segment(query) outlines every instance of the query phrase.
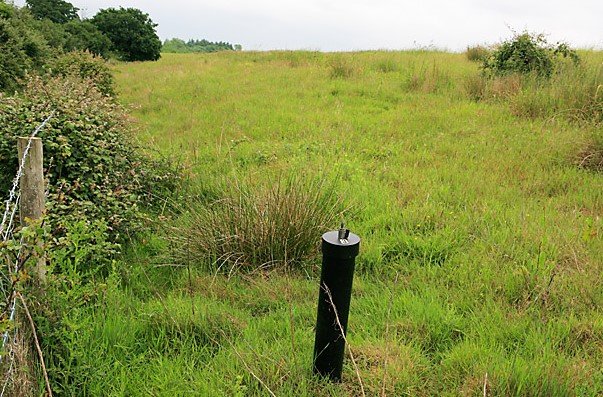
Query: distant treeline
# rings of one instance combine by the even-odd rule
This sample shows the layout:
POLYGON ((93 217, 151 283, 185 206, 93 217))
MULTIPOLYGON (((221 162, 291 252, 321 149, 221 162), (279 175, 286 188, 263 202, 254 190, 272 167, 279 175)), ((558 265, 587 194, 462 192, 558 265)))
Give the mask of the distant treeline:
POLYGON ((223 51, 227 50, 234 51, 240 51, 243 47, 239 44, 233 44, 226 42, 211 42, 205 39, 199 40, 192 39, 187 41, 175 38, 165 40, 162 47, 162 52, 167 53, 187 53, 202 52, 202 53, 223 51))

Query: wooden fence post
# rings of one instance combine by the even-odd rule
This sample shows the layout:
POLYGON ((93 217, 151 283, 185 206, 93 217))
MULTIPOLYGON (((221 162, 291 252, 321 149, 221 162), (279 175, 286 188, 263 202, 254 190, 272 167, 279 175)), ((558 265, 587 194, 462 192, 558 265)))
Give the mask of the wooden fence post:
MULTIPOLYGON (((18 156, 20 163, 31 138, 31 145, 24 163, 23 174, 20 181, 20 189, 21 193, 20 204, 20 218, 22 226, 26 224, 26 218, 33 220, 40 220, 44 214, 45 206, 45 196, 43 166, 43 151, 42 140, 39 138, 19 137, 17 141, 18 145, 18 156)), ((40 282, 44 282, 46 278, 46 262, 44 257, 40 256, 35 268, 35 272, 40 282)))

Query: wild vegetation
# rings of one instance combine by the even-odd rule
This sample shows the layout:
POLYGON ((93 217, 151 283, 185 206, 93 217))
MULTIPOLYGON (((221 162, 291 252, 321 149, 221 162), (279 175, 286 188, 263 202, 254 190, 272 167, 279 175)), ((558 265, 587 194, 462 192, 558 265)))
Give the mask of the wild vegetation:
POLYGON ((126 61, 156 60, 160 57, 161 43, 155 31, 156 26, 147 14, 135 8, 106 9, 100 11, 91 19, 80 19, 77 13, 78 9, 71 4, 62 0, 28 0, 25 7, 17 7, 0 0, 0 70, 0 92, 12 93, 22 88, 25 77, 29 74, 40 74, 53 67, 57 57, 73 52, 86 52, 105 59, 116 58, 126 61))
MULTIPOLYGON (((475 100, 467 95, 466 79, 481 76, 479 66, 456 54, 429 52, 326 54, 308 52, 166 55, 156 64, 119 65, 116 76, 119 95, 125 103, 138 104, 133 113, 144 125, 141 138, 182 157, 191 189, 185 201, 167 205, 164 214, 175 228, 156 227, 131 248, 123 265, 118 264, 107 283, 103 301, 66 317, 77 324, 87 324, 66 340, 64 354, 75 355, 78 365, 62 370, 61 387, 85 381, 88 394, 195 393, 210 395, 266 395, 268 388, 277 395, 360 395, 363 387, 367 395, 480 395, 502 396, 513 395, 596 395, 603 392, 600 351, 603 319, 597 309, 603 301, 600 279, 602 243, 602 174, 575 161, 601 129, 597 119, 568 117, 568 112, 550 109, 551 115, 526 115, 515 108, 517 97, 535 89, 527 80, 518 80, 516 91, 475 100), (341 201, 345 223, 363 238, 354 288, 348 338, 357 366, 346 360, 343 384, 328 384, 310 374, 317 291, 316 260, 306 259, 305 272, 216 273, 216 255, 210 248, 175 262, 169 253, 171 235, 187 239, 190 225, 205 224, 225 229, 247 222, 259 232, 265 229, 260 219, 263 187, 292 175, 335 181, 332 195, 341 201), (190 222, 191 207, 199 209, 200 222, 190 222), (231 209, 214 213, 212 208, 224 204, 231 209), (252 204, 229 206, 240 198, 252 204)), ((600 53, 584 52, 576 73, 591 73, 602 60, 600 53)), ((211 227, 201 240, 211 241, 211 227)), ((325 227, 338 227, 337 219, 325 227)))
POLYGON ((506 75, 515 73, 524 74, 534 74, 540 77, 546 78, 551 76, 560 63, 560 58, 569 58, 574 64, 578 64, 580 59, 576 51, 572 49, 565 43, 558 43, 554 46, 550 45, 543 34, 532 34, 528 32, 520 34, 516 34, 512 39, 505 41, 498 45, 491 55, 484 59, 483 69, 487 73, 494 75, 506 75))
POLYGON ((465 53, 468 60, 473 61, 482 62, 489 58, 491 54, 491 52, 489 48, 483 45, 475 45, 473 46, 468 46, 465 53))
MULTIPOLYGON (((550 73, 487 73, 463 54, 423 51, 322 54, 317 52, 225 52, 208 54, 165 54, 159 62, 115 65, 115 90, 102 95, 106 74, 87 56, 59 60, 43 78, 28 79, 20 95, 1 98, 3 124, 9 125, 0 154, 14 164, 11 141, 20 129, 30 129, 48 109, 47 99, 58 109, 57 119, 44 134, 55 162, 49 165, 52 204, 64 226, 49 254, 50 276, 43 295, 30 297, 51 386, 60 395, 293 395, 308 396, 405 395, 597 395, 603 393, 602 317, 603 181, 601 172, 601 52, 580 52, 581 63, 557 62, 550 73), (348 343, 355 360, 345 362, 343 383, 334 385, 311 375, 311 360, 317 295, 320 233, 343 222, 362 238, 351 308, 348 343), (157 162, 130 148, 134 137, 150 147, 158 147, 157 162), (183 168, 180 173, 158 160, 164 155, 178 156, 183 168), (61 206, 66 200, 76 203, 68 214, 61 206), (118 243, 125 252, 113 255, 118 243), (132 129, 132 115, 140 127, 132 129), (123 111, 132 104, 131 117, 123 111)), ((39 226, 38 234, 53 234, 52 211, 47 224, 39 226)))

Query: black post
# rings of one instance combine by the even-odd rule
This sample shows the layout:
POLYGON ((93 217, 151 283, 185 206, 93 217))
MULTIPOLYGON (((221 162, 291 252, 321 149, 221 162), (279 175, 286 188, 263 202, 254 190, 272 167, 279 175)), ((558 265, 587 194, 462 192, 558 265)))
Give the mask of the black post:
POLYGON ((342 226, 341 230, 327 232, 322 237, 322 251, 323 255, 317 317, 313 364, 314 373, 328 377, 334 381, 340 381, 345 347, 345 342, 353 278, 355 263, 355 258, 359 252, 360 238, 342 226))

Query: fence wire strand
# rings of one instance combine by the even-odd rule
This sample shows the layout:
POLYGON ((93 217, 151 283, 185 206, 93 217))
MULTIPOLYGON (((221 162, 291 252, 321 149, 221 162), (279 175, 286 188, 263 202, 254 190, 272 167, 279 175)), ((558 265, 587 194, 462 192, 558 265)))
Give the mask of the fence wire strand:
MULTIPOLYGON (((49 116, 40 123, 34 130, 30 136, 26 147, 20 160, 17 171, 7 198, 4 203, 4 211, 0 225, 0 235, 3 245, 14 239, 15 217, 19 206, 20 198, 19 185, 24 172, 25 165, 33 140, 55 114, 53 110, 49 116)), ((2 314, 3 318, 6 314, 11 325, 15 320, 17 309, 17 296, 12 278, 19 272, 22 259, 23 251, 22 247, 23 241, 21 238, 18 251, 14 260, 14 265, 12 259, 6 259, 6 268, 1 271, 4 281, 0 281, 0 288, 3 295, 2 300, 8 303, 2 314)), ((17 327, 11 327, 3 333, 0 349, 0 366, 4 361, 5 356, 10 363, 3 375, 4 379, 2 388, 0 391, 0 397, 3 397, 12 377, 14 368, 14 350, 17 333, 17 327)))
POLYGON ((39 125, 38 125, 29 138, 28 143, 23 153, 23 156, 20 162, 15 178, 13 179, 13 183, 9 193, 9 196, 5 202, 5 211, 2 218, 2 222, 0 225, 0 233, 3 237, 3 241, 6 241, 6 238, 8 227, 5 229, 6 222, 8 218, 8 214, 11 213, 10 221, 11 225, 16 212, 16 205, 11 211, 11 205, 15 201, 18 194, 17 189, 22 176, 27 156, 31 147, 32 141, 52 117, 55 113, 54 111, 39 125))

